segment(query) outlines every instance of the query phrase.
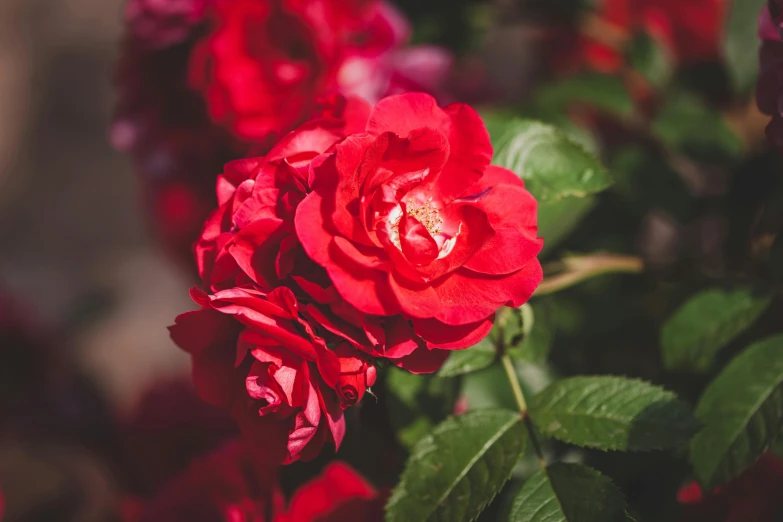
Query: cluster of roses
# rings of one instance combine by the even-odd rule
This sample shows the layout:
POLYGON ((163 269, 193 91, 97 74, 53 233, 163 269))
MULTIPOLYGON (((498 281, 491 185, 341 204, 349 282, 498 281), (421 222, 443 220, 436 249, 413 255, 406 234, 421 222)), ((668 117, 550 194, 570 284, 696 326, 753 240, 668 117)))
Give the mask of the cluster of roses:
POLYGON ((438 370, 451 350, 469 348, 490 332, 496 311, 504 305, 519 306, 527 300, 543 278, 537 255, 543 243, 537 238, 536 202, 513 172, 490 165, 492 150, 482 119, 470 107, 457 104, 441 109, 430 95, 409 93, 385 98, 372 108, 358 100, 346 101, 342 116, 314 119, 285 136, 265 156, 228 163, 217 183, 220 206, 208 220, 195 249, 204 290, 194 289, 191 296, 202 309, 179 316, 171 331, 174 341, 193 356, 193 375, 202 398, 232 412, 261 467, 274 470, 278 464, 314 458, 326 442, 339 446, 345 431, 343 409, 355 405, 375 382, 378 358, 418 374, 438 370))
POLYGON ((263 153, 280 137, 322 110, 339 110, 340 96, 358 96, 373 104, 388 94, 410 91, 438 92, 451 70, 451 55, 440 47, 407 45, 410 30, 404 17, 383 0, 129 0, 125 13, 127 31, 117 76, 118 104, 110 135, 115 147, 132 155, 135 170, 141 174, 145 195, 158 236, 169 250, 189 266, 189 250, 208 214, 214 207, 214 176, 228 160, 254 153, 263 153))

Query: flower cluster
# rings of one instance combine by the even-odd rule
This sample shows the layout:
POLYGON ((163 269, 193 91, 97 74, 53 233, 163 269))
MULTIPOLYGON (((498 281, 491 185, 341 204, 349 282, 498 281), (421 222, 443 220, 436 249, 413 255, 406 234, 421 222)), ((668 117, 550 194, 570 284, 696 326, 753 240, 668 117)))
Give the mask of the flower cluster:
POLYGON ((256 480, 251 457, 241 443, 230 442, 214 452, 194 462, 187 471, 163 488, 156 498, 148 502, 126 501, 123 518, 124 522, 260 522, 381 522, 383 497, 350 467, 340 462, 330 463, 319 476, 303 485, 294 493, 287 507, 281 491, 276 484, 269 488, 260 488, 256 480))
POLYGON ((772 118, 766 129, 767 139, 777 147, 783 147, 783 82, 783 3, 779 0, 770 0, 761 13, 759 24, 759 36, 762 42, 760 53, 760 65, 759 78, 757 86, 757 102, 760 110, 772 118))
POLYGON ((115 147, 130 154, 143 181, 144 193, 157 234, 171 251, 187 264, 191 245, 214 203, 214 176, 226 162, 251 152, 264 153, 277 139, 344 96, 358 96, 373 104, 385 95, 409 91, 439 92, 451 67, 451 54, 433 46, 407 46, 410 30, 403 16, 382 0, 129 0, 125 13, 128 30, 117 75, 119 101, 110 135, 115 147))
POLYGON ((313 458, 327 441, 338 447, 345 431, 343 410, 359 401, 376 379, 375 359, 382 359, 417 374, 437 371, 451 350, 469 348, 490 331, 496 311, 503 306, 520 306, 529 298, 543 277, 537 257, 543 242, 537 237, 536 203, 515 173, 489 164, 493 153, 484 124, 474 109, 458 104, 442 108, 427 94, 404 94, 386 98, 371 108, 359 100, 346 100, 340 117, 315 118, 286 136, 265 156, 227 163, 217 185, 220 206, 208 220, 195 249, 204 290, 194 289, 191 296, 202 309, 181 315, 170 329, 174 341, 192 356, 194 378, 202 398, 230 410, 264 467, 313 458))
POLYGON ((607 72, 617 71, 625 63, 622 46, 636 33, 642 31, 656 40, 673 57, 680 62, 695 62, 712 60, 719 56, 719 44, 728 4, 728 0, 601 0, 595 17, 588 21, 585 41, 579 43, 579 51, 582 60, 596 70, 607 72))

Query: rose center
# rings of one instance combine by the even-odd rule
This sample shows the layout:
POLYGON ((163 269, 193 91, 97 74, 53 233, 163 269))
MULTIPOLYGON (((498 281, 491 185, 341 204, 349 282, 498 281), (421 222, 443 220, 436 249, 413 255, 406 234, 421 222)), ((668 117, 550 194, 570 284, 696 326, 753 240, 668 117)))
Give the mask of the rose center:
POLYGON ((427 230, 433 237, 440 233, 443 221, 439 214, 438 210, 432 203, 432 197, 422 204, 417 204, 411 197, 406 201, 407 211, 408 215, 418 220, 427 230))

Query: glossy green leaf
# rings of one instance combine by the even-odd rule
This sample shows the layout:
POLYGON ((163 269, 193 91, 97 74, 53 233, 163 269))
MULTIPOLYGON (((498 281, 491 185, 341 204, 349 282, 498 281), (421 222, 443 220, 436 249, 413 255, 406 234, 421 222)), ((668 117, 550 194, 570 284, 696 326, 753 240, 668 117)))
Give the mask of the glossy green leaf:
POLYGON ((398 485, 394 489, 386 507, 386 522, 474 521, 492 500, 509 478, 514 466, 524 453, 526 442, 526 432, 518 412, 503 410, 478 410, 447 419, 414 446, 398 485))
POLYGON ((509 124, 496 146, 493 163, 512 170, 523 179, 527 187, 540 203, 544 203, 570 197, 584 197, 601 191, 609 187, 613 181, 601 163, 581 145, 556 128, 539 122, 527 120, 515 120, 509 124))
POLYGON ((729 3, 729 13, 725 27, 725 34, 723 40, 723 49, 731 79, 736 91, 743 93, 749 92, 755 84, 758 76, 759 67, 757 57, 760 42, 757 35, 759 14, 767 0, 735 0, 729 3))
POLYGON ((626 522, 630 519, 627 514, 626 502, 622 493, 609 478, 589 467, 580 464, 558 463, 541 470, 529 479, 515 497, 510 511, 509 522, 626 522))
POLYGON ((715 378, 702 395, 696 410, 696 416, 705 426, 691 441, 691 459, 697 478, 707 490, 731 480, 762 456, 783 430, 783 334, 753 344, 737 357, 715 378))
POLYGON ((491 365, 496 360, 496 349, 492 342, 491 338, 487 337, 478 344, 465 350, 454 350, 438 372, 438 376, 443 377, 453 377, 483 369, 491 365))
POLYGON ((770 296, 766 293, 743 289, 736 290, 708 289, 697 294, 684 303, 666 322, 661 331, 661 345, 663 360, 666 367, 671 370, 705 371, 709 369, 720 350, 746 329, 757 319, 770 303, 770 296))
POLYGON ((557 381, 535 397, 530 406, 530 414, 533 421, 542 432, 555 438, 575 445, 606 450, 643 451, 670 448, 687 442, 698 427, 687 405, 681 401, 671 392, 642 381, 612 376, 580 376, 557 381))

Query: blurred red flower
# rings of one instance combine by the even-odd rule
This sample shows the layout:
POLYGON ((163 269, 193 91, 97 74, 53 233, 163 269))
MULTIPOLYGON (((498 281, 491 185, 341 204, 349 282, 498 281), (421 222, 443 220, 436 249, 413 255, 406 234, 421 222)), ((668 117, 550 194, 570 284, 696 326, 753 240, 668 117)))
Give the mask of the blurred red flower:
POLYGON ((682 488, 678 495, 678 500, 683 505, 679 519, 683 522, 777 522, 783 519, 783 461, 772 455, 766 455, 751 468, 729 483, 716 489, 711 495, 705 495, 697 483, 692 483, 682 488))
POLYGON ((227 440, 237 436, 237 426, 226 411, 208 404, 200 399, 192 383, 187 377, 161 381, 144 394, 121 425, 120 435, 132 487, 136 491, 143 493, 154 491, 177 475, 183 472, 191 461, 215 449, 227 440))
POLYGON ((719 45, 729 0, 601 0, 593 20, 592 29, 580 45, 580 52, 583 61, 596 70, 611 72, 618 70, 625 62, 622 45, 637 32, 645 31, 666 48, 671 55, 681 62, 707 61, 717 58, 719 54, 719 45))
POLYGON ((294 493, 287 508, 282 493, 276 483, 265 487, 258 483, 252 459, 241 443, 233 442, 192 464, 188 470, 160 491, 156 498, 149 502, 125 501, 123 516, 124 522, 348 522, 382 522, 383 497, 347 464, 338 461, 328 465, 319 476, 302 485, 294 493))
POLYGON ((217 0, 209 33, 198 45, 191 59, 190 84, 203 93, 212 119, 243 140, 254 141, 273 135, 280 136, 311 115, 317 97, 336 92, 348 96, 360 96, 372 102, 394 89, 400 90, 433 88, 444 79, 450 64, 449 56, 436 47, 415 55, 398 53, 408 38, 407 21, 388 4, 375 0, 286 0, 279 2, 260 2, 253 0, 217 0), (414 71, 412 75, 403 74, 408 67, 414 71))
POLYGON ((319 476, 301 486, 294 494, 287 510, 275 517, 273 522, 382 522, 384 497, 350 467, 342 462, 336 461, 328 465, 319 476))

